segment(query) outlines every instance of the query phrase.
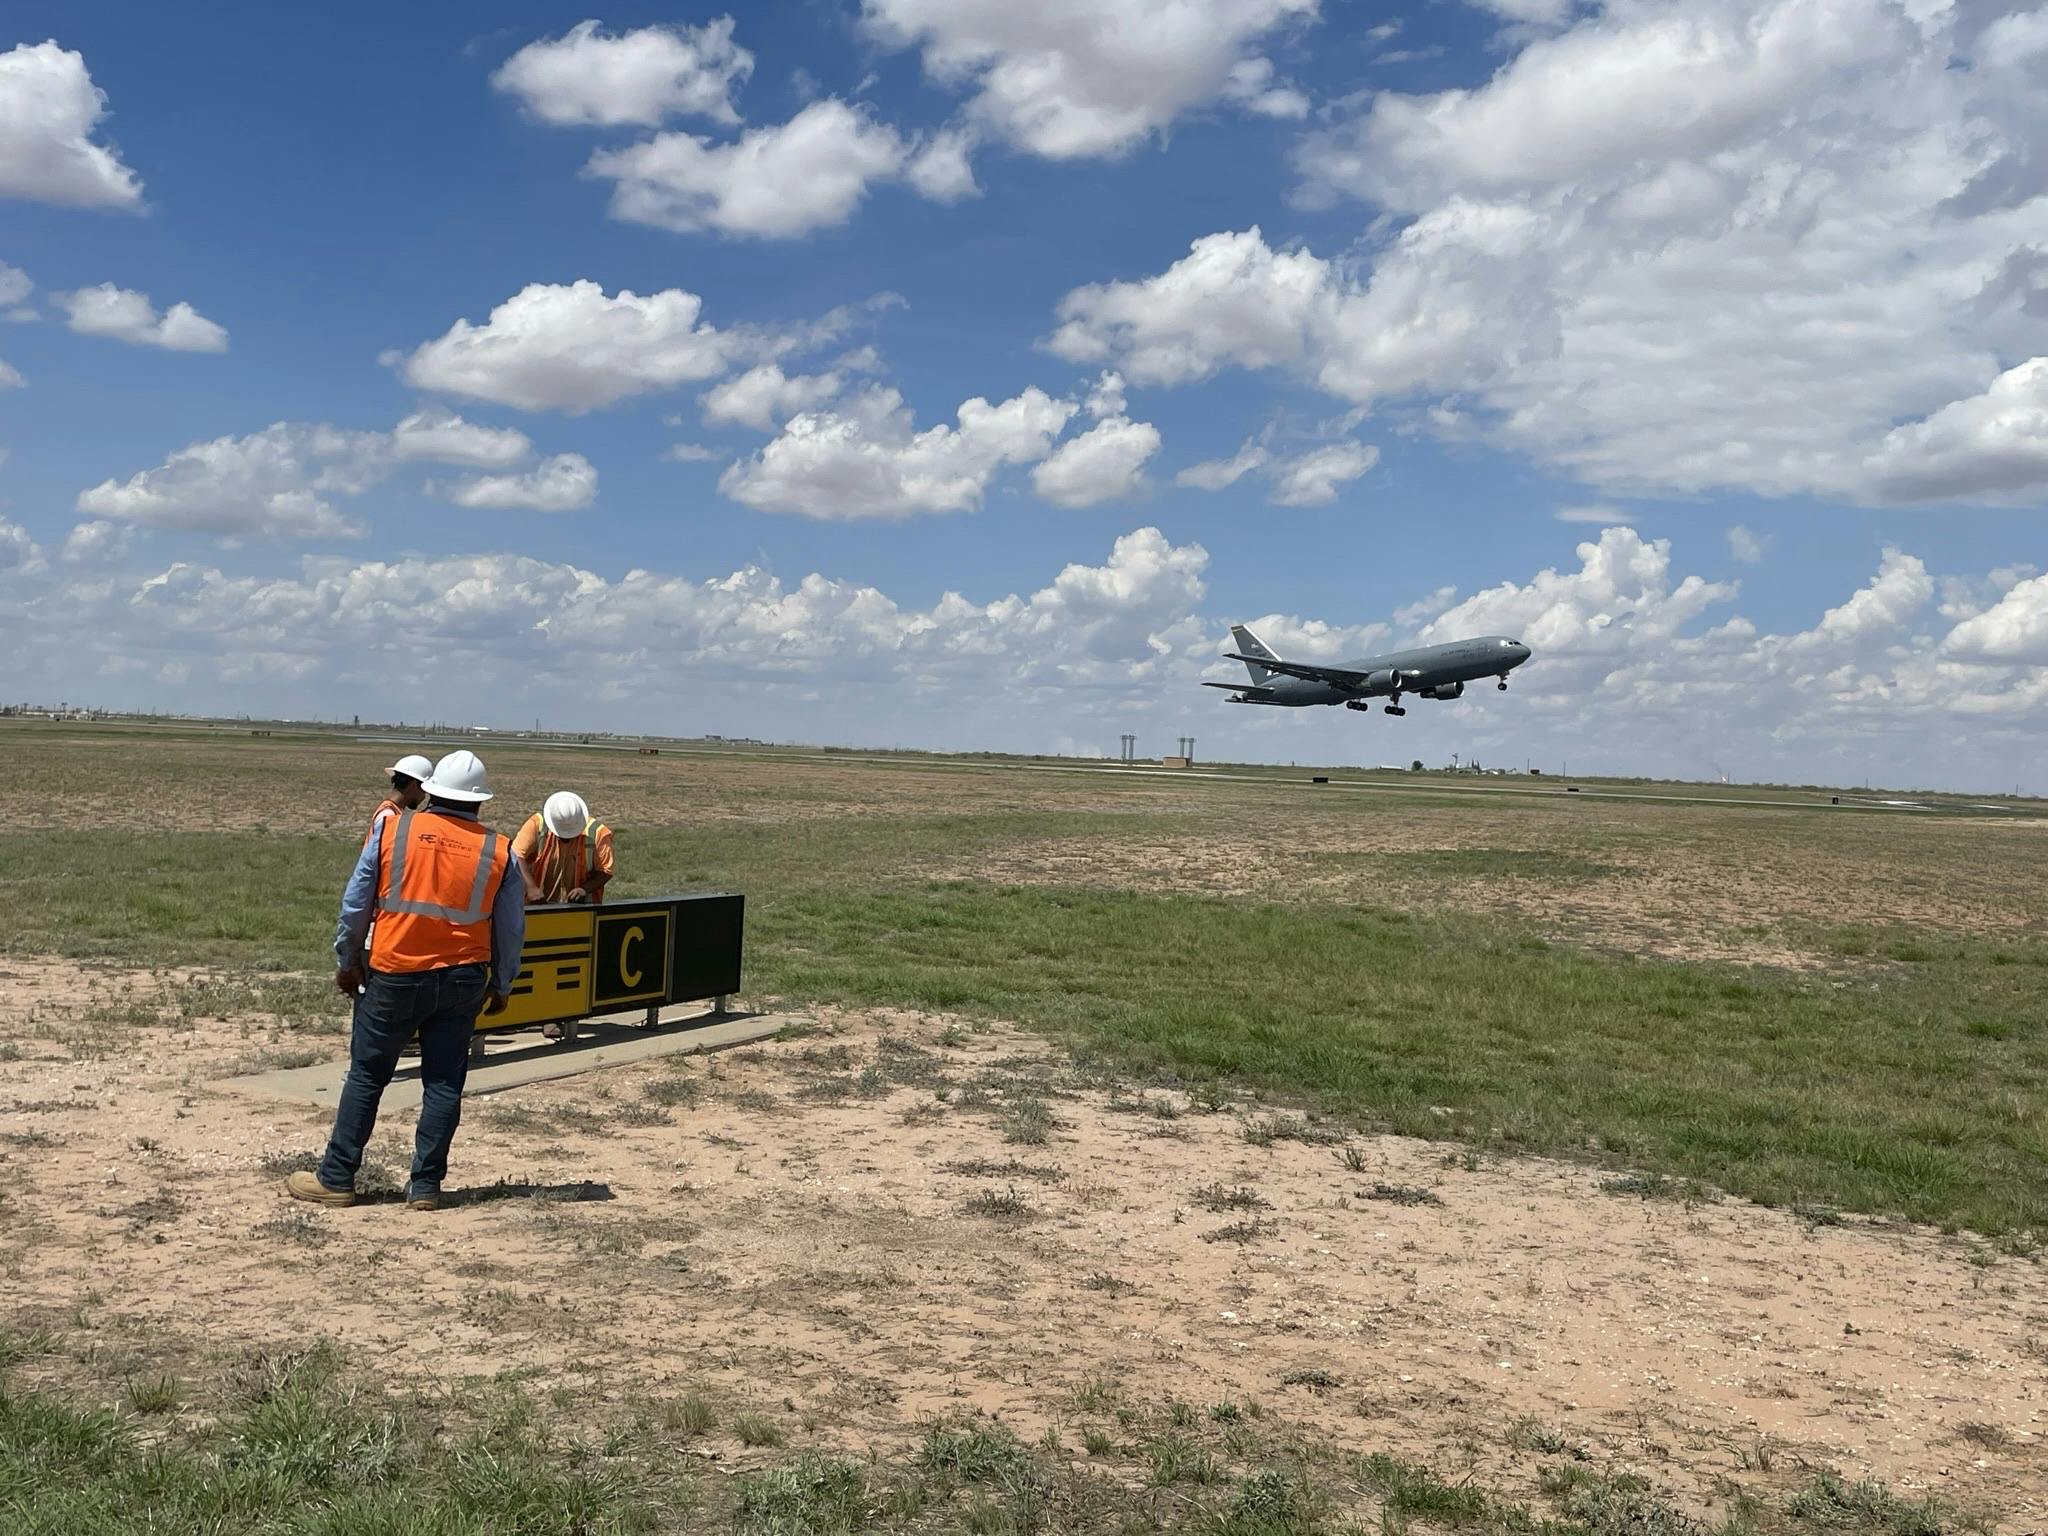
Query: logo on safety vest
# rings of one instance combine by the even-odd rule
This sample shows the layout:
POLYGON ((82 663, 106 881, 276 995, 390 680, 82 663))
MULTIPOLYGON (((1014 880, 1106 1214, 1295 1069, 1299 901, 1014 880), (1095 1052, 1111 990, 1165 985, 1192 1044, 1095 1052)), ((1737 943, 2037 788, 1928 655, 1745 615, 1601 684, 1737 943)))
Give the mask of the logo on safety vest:
POLYGON ((635 909, 603 909, 595 920, 595 969, 591 1002, 594 1009, 626 1003, 665 1000, 668 983, 671 909, 667 905, 635 909))

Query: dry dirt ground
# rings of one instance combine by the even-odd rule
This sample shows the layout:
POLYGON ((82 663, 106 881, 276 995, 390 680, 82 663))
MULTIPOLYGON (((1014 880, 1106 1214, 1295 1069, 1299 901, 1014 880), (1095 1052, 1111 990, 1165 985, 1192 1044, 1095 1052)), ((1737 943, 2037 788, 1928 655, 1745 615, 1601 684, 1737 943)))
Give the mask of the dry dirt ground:
MULTIPOLYGON (((1446 1145, 1389 1137, 1333 1139, 1258 1104, 1196 1105, 1169 1089, 1114 1084, 1012 1030, 879 1012, 792 1014, 793 1038, 714 1057, 624 1067, 473 1101, 456 1149, 458 1204, 426 1216, 387 1199, 336 1212, 293 1206, 279 1194, 280 1155, 318 1149, 326 1117, 314 1108, 228 1096, 205 1085, 277 1046, 307 1044, 231 1020, 56 1039, 58 1022, 107 979, 58 962, 0 961, 0 1323, 46 1328, 58 1346, 19 1367, 28 1380, 101 1380, 239 1349, 336 1340, 347 1360, 383 1379, 448 1385, 511 1370, 587 1408, 699 1393, 770 1416, 799 1444, 900 1450, 932 1416, 983 1409, 1032 1438, 1054 1425, 1075 1457, 1084 1428, 1121 1436, 1117 1403, 1248 1401, 1345 1449, 1394 1451, 1509 1492, 1533 1490, 1534 1466, 1507 1433, 1525 1415, 1558 1429, 1603 1471, 1637 1470, 1701 1511, 1820 1462, 1938 1495, 2013 1532, 2048 1530, 2048 1292, 2040 1267, 1927 1231, 1856 1221, 1830 1227, 1728 1201, 1640 1199, 1603 1191, 1601 1174, 1552 1161, 1481 1162, 1446 1145)), ((789 1454, 746 1449, 717 1430, 700 1445, 728 1469, 789 1454)), ((386 1123, 371 1161, 400 1170, 411 1126, 386 1123)))

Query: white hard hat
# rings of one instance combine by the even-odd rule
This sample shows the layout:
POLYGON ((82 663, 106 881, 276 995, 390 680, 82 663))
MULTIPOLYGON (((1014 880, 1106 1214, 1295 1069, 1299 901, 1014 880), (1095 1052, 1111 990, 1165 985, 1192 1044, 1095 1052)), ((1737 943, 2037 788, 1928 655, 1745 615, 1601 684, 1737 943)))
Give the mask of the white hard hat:
POLYGON ((401 757, 386 770, 387 774, 404 776, 423 783, 435 772, 432 764, 425 756, 414 754, 401 757))
POLYGON ((558 838, 565 839, 583 835, 586 825, 590 819, 587 805, 581 797, 569 791, 559 791, 549 796, 544 805, 542 814, 547 830, 558 838))
POLYGON ((457 802, 481 803, 492 798, 487 786, 487 777, 484 765, 477 755, 465 749, 460 749, 443 757, 433 767, 424 787, 430 796, 457 802))

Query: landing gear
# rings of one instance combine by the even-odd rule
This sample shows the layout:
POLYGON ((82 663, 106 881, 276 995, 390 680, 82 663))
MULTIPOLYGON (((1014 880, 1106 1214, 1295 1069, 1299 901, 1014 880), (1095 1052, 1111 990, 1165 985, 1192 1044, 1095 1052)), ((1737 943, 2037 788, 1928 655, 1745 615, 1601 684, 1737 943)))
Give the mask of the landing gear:
POLYGON ((1407 711, 1397 701, 1385 705, 1384 713, 1391 716, 1405 716, 1407 711))
POLYGON ((1507 677, 1503 674, 1497 684, 1497 691, 1507 691, 1508 685, 1507 677))

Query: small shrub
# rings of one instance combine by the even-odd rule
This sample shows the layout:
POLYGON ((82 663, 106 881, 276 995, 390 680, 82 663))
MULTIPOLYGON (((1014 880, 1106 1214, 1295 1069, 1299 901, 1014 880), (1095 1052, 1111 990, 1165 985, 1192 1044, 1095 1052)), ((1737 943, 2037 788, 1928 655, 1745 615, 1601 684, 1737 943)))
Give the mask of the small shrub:
POLYGON ((742 1445, 749 1447, 780 1447, 786 1443, 786 1433, 769 1418, 757 1412, 747 1412, 736 1415, 731 1423, 732 1432, 742 1445))
POLYGON ((177 1407, 181 1395, 179 1385, 175 1379, 166 1375, 150 1380, 132 1380, 127 1383, 125 1393, 129 1406, 138 1414, 153 1415, 169 1413, 177 1407))
POLYGON ((1268 1209, 1271 1205, 1248 1187, 1227 1188, 1219 1181, 1191 1191, 1191 1199, 1205 1210, 1220 1212, 1227 1210, 1249 1210, 1268 1209))
POLYGON ((1423 1187, 1377 1182, 1369 1188, 1358 1191, 1359 1198, 1405 1206, 1442 1206, 1443 1202, 1435 1192, 1423 1187))
POLYGON ((835 1536, 855 1530, 866 1515, 866 1483, 861 1467, 845 1459, 808 1456, 788 1465, 741 1478, 737 1486, 736 1515, 740 1530, 787 1536, 835 1536))

